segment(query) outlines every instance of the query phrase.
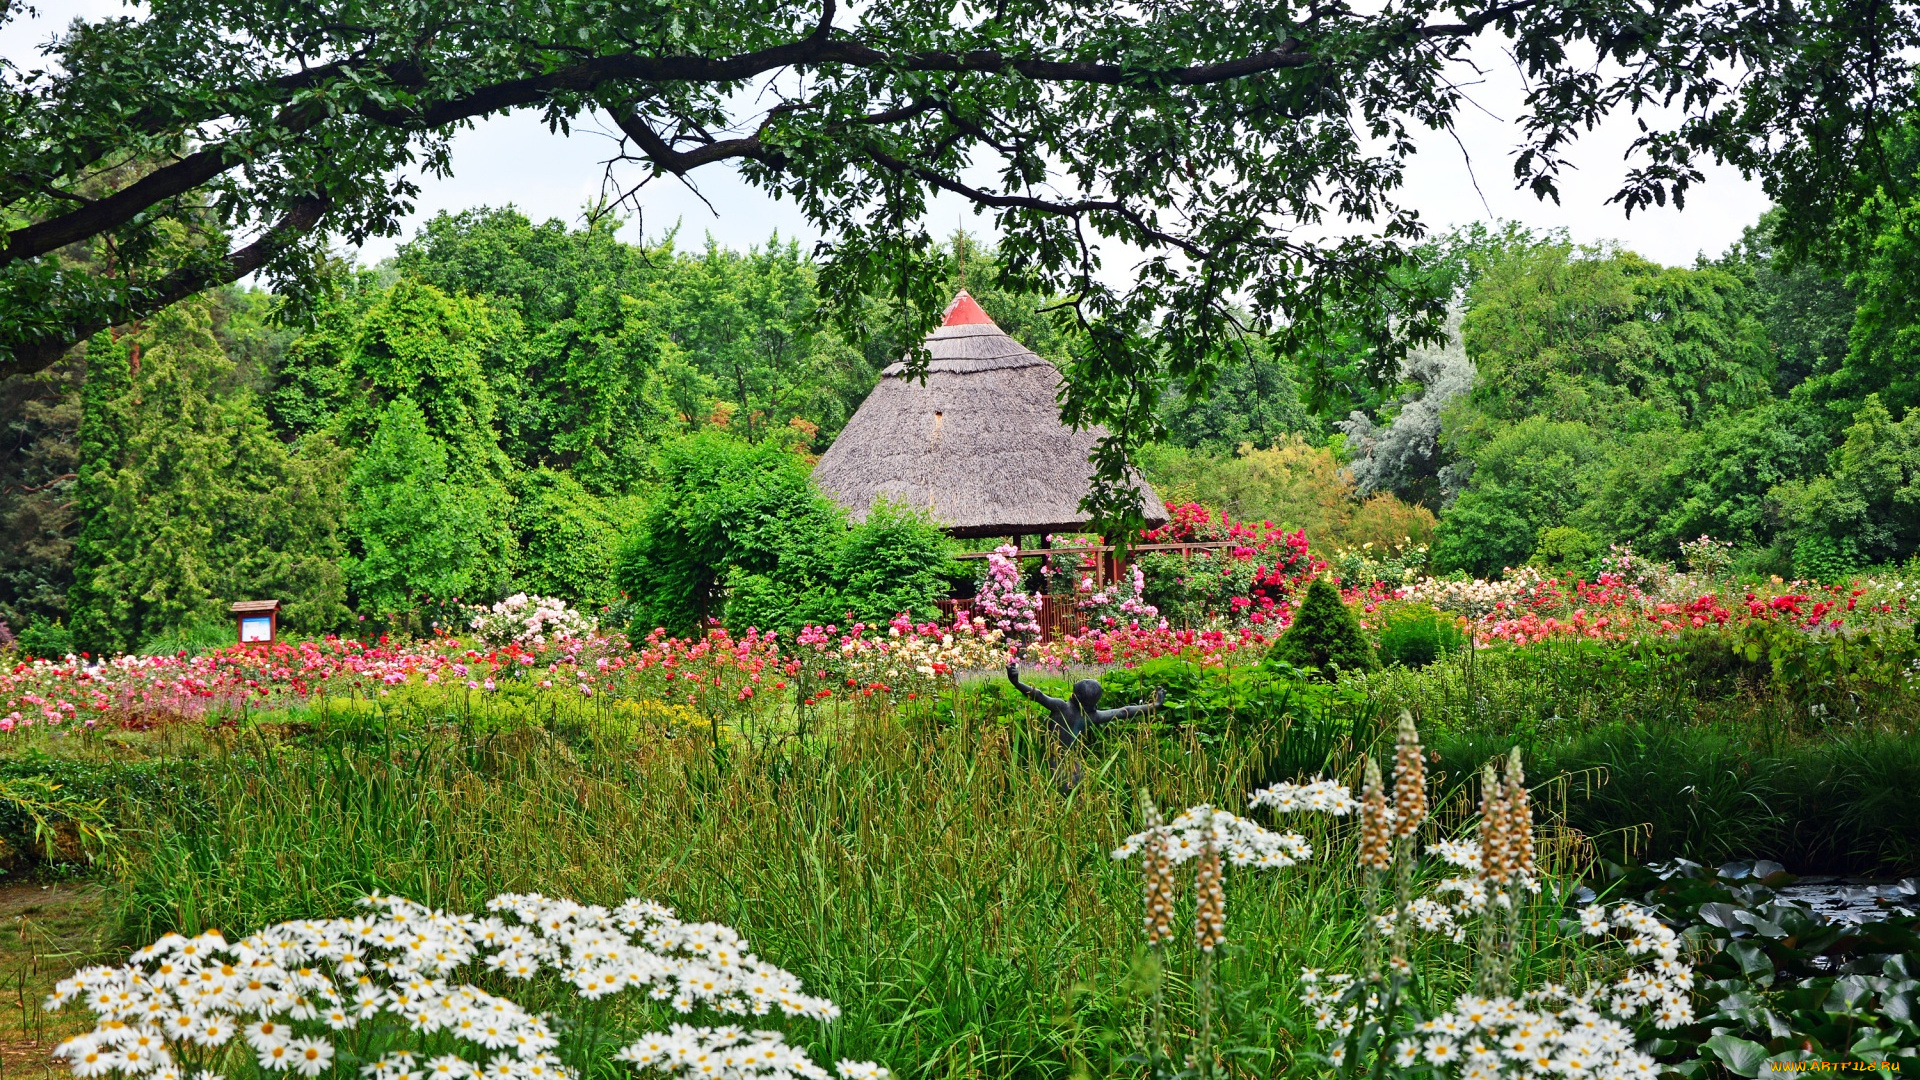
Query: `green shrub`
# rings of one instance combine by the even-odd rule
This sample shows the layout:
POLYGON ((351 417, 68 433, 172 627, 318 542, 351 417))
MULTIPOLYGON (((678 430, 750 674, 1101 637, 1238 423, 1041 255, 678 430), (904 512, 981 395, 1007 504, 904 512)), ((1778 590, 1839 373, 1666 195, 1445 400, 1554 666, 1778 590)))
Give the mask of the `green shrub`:
POLYGON ((1388 608, 1379 614, 1379 657, 1384 664, 1411 667, 1423 667, 1461 647, 1467 639, 1457 617, 1445 614, 1427 604, 1388 608))
POLYGON ((1599 539, 1576 527, 1562 525, 1544 529, 1530 559, 1531 564, 1550 571, 1582 573, 1593 559, 1602 553, 1603 545, 1599 539))
POLYGON ((150 655, 171 655, 183 652, 195 654, 236 644, 237 628, 233 620, 212 616, 197 619, 189 623, 150 635, 140 643, 139 652, 150 655))
POLYGON ((72 632, 60 621, 36 617, 17 635, 15 646, 24 656, 45 659, 57 659, 75 651, 72 632))
POLYGON ((637 497, 602 498, 588 491, 569 473, 543 468, 523 474, 516 482, 512 520, 519 546, 518 571, 514 582, 516 589, 536 595, 558 597, 582 607, 596 608, 614 602, 618 595, 612 580, 615 554, 623 538, 637 525, 645 507, 637 497))
POLYGON ((845 607, 857 617, 872 624, 885 623, 900 612, 909 612, 921 622, 939 618, 938 601, 949 594, 956 545, 924 512, 879 501, 870 508, 865 520, 844 535, 835 554, 835 573, 845 607))
POLYGON ((1543 416, 1532 416, 1505 429, 1474 454, 1475 467, 1468 485, 1447 512, 1434 537, 1433 560, 1438 571, 1465 570, 1476 576, 1488 576, 1527 560, 1545 530, 1568 517, 1586 501, 1595 464, 1603 455, 1594 431, 1584 423, 1555 421, 1543 416))
POLYGON ((623 544, 616 560, 615 581, 630 597, 636 626, 688 633, 708 618, 720 618, 736 633, 751 628, 789 633, 808 623, 859 621, 882 625, 903 610, 924 621, 938 617, 937 602, 948 593, 953 543, 924 514, 884 504, 874 506, 863 523, 849 529, 844 513, 815 489, 803 459, 776 446, 745 444, 719 433, 703 433, 666 447, 657 462, 662 484, 641 528, 623 544))
POLYGON ((805 463, 792 453, 767 444, 751 445, 711 430, 666 445, 656 459, 659 487, 641 526, 623 543, 615 558, 614 581, 631 600, 636 630, 662 626, 675 633, 696 632, 708 618, 757 619, 758 611, 727 612, 729 586, 750 598, 787 591, 790 598, 804 598, 828 583, 835 545, 845 529, 843 514, 814 488, 805 463), (747 575, 764 576, 765 583, 748 583, 747 575))
POLYGON ((1341 599, 1338 588, 1322 576, 1311 583, 1288 629, 1275 644, 1269 654, 1272 659, 1318 670, 1323 678, 1332 677, 1335 671, 1367 671, 1376 667, 1376 660, 1354 614, 1341 599))

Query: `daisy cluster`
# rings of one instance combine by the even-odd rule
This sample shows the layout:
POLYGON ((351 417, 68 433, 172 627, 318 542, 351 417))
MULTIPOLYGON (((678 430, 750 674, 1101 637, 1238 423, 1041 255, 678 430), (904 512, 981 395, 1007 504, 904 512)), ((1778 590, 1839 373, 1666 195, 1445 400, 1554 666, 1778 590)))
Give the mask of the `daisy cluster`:
POLYGON ((1693 968, 1680 958, 1678 935, 1653 915, 1630 904, 1620 904, 1609 913, 1598 904, 1581 909, 1582 932, 1589 936, 1602 937, 1611 932, 1621 937, 1627 954, 1636 957, 1652 957, 1646 965, 1631 970, 1604 993, 1611 1011, 1623 1017, 1645 1017, 1661 1030, 1670 1030, 1694 1021, 1690 995, 1694 981, 1693 968))
POLYGON ((281 923, 231 943, 215 930, 192 937, 172 933, 136 952, 123 967, 91 966, 60 982, 45 1004, 52 1010, 82 1000, 97 1018, 94 1030, 66 1041, 55 1051, 79 1078, 114 1073, 172 1080, 183 1066, 211 1065, 237 1037, 264 1070, 316 1076, 332 1066, 338 1041, 366 1027, 400 1027, 422 1036, 440 1035, 450 1051, 425 1063, 406 1053, 375 1064, 378 1080, 462 1080, 484 1074, 493 1080, 547 1080, 570 1075, 551 1052, 558 1043, 546 1022, 509 1001, 467 985, 449 985, 445 976, 475 958, 481 921, 431 911, 401 899, 371 897, 368 913, 354 918, 281 923), (456 1043, 493 1054, 483 1067, 454 1050, 456 1043))
POLYGON ((651 998, 667 1002, 680 1014, 704 1007, 724 1014, 765 1016, 777 1009, 786 1015, 831 1022, 841 1013, 830 999, 803 994, 798 977, 753 955, 736 931, 716 923, 681 923, 669 909, 652 901, 632 899, 611 910, 532 894, 504 894, 489 901, 488 911, 516 916, 518 925, 495 918, 479 922, 483 942, 499 950, 485 959, 486 965, 512 978, 530 978, 543 970, 559 971, 589 1001, 630 988, 646 988, 651 998))
MULTIPOLYGON (((1459 998, 1453 1010, 1425 1020, 1383 1045, 1381 1051, 1396 1070, 1431 1072, 1461 1080, 1504 1080, 1525 1077, 1576 1077, 1585 1080, 1624 1080, 1657 1075, 1656 1061, 1637 1048, 1633 1031, 1585 1001, 1574 999, 1558 988, 1549 988, 1517 999, 1470 997, 1459 998)), ((1336 1017, 1335 1005, 1352 992, 1352 976, 1322 976, 1311 968, 1302 974, 1303 997, 1315 1014, 1317 1027, 1344 1035, 1352 1031, 1356 1004, 1336 1017)), ((1344 1042, 1333 1047, 1328 1056, 1336 1068, 1344 1065, 1348 1051, 1344 1042)))
MULTIPOLYGON (((1436 897, 1417 897, 1407 903, 1406 914, 1411 924, 1424 932, 1445 936, 1457 944, 1465 941, 1465 921, 1484 912, 1491 898, 1497 904, 1506 904, 1505 893, 1490 888, 1482 871, 1480 843, 1468 840, 1439 840, 1427 845, 1426 850, 1451 865, 1468 871, 1468 875, 1445 879, 1433 888, 1436 897)), ((1387 912, 1375 917, 1382 933, 1390 933, 1398 920, 1396 912, 1387 912)), ((1538 892, 1539 883, 1528 876, 1520 885, 1538 892)))
POLYGON ((1346 816, 1356 811, 1360 805, 1346 785, 1337 780, 1321 778, 1304 784, 1282 782, 1257 791, 1249 799, 1250 808, 1267 807, 1279 813, 1306 812, 1322 812, 1337 816, 1346 816))
MULTIPOLYGON (((812 1062, 804 1051, 786 1044, 780 1032, 764 1030, 750 1031, 736 1026, 708 1027, 674 1025, 669 1032, 652 1032, 616 1053, 616 1058, 639 1068, 692 1078, 723 1080, 784 1080, 796 1076, 812 1080, 830 1080, 830 1074, 812 1062)), ((842 1080, 886 1080, 891 1072, 875 1063, 842 1060, 835 1069, 842 1080)))
MULTIPOLYGON (((1503 890, 1490 888, 1482 869, 1481 844, 1470 840, 1440 840, 1426 844, 1426 850, 1448 864, 1467 871, 1467 875, 1445 879, 1434 887, 1435 897, 1416 897, 1408 902, 1406 912, 1409 922, 1424 932, 1442 935, 1457 943, 1464 943, 1466 936, 1465 922, 1485 912, 1489 902, 1502 907, 1511 901, 1503 890)), ((1515 874, 1516 884, 1530 892, 1538 893, 1542 885, 1533 874, 1515 874)), ((1375 917, 1376 924, 1383 933, 1390 933, 1398 920, 1397 913, 1389 911, 1375 917)))
MULTIPOLYGON (((172 933, 133 954, 126 965, 88 967, 56 985, 48 1010, 83 1001, 96 1017, 94 1030, 66 1041, 55 1051, 79 1078, 107 1075, 177 1080, 190 1068, 205 1080, 242 1045, 264 1071, 316 1077, 334 1067, 337 1054, 371 1080, 572 1080, 576 1075, 554 1052, 560 1043, 548 1021, 507 999, 449 979, 458 969, 478 964, 516 981, 554 974, 587 1001, 635 988, 685 1014, 704 1008, 725 1014, 835 1019, 840 1011, 829 999, 803 994, 799 978, 754 956, 736 932, 718 924, 681 922, 669 908, 633 898, 612 909, 531 895, 499 895, 482 916, 450 914, 397 897, 374 895, 361 901, 366 912, 351 918, 286 922, 231 943, 215 930, 193 937, 172 933)), ((676 1027, 672 1034, 647 1034, 617 1055, 641 1068, 720 1080, 780 1080, 827 1075, 774 1033, 676 1027), (665 1040, 665 1055, 647 1056, 665 1040)), ((843 1077, 885 1076, 869 1063, 844 1062, 843 1077)))
POLYGON ((1285 868, 1312 857, 1312 847, 1305 838, 1296 832, 1275 833, 1246 818, 1203 804, 1182 812, 1171 821, 1130 836, 1111 854, 1116 861, 1127 858, 1157 843, 1168 860, 1175 864, 1185 863, 1213 848, 1234 865, 1258 868, 1285 868))
MULTIPOLYGON (((1692 1022, 1692 969, 1680 959, 1678 938, 1673 930, 1642 909, 1623 903, 1610 911, 1596 904, 1580 911, 1582 933, 1599 938, 1614 933, 1630 957, 1651 959, 1615 981, 1581 993, 1553 984, 1514 998, 1461 997, 1450 1011, 1420 1021, 1409 1030, 1393 1033, 1383 1050, 1394 1065, 1405 1070, 1434 1070, 1459 1080, 1560 1076, 1599 1080, 1656 1075, 1654 1060, 1638 1050, 1633 1024, 1645 1022, 1664 1032, 1692 1022)), ((1344 1040, 1328 1053, 1335 1066, 1342 1065, 1348 1051, 1344 1042, 1360 1024, 1379 1021, 1380 994, 1369 987, 1364 995, 1354 976, 1306 969, 1301 976, 1302 999, 1313 1014, 1315 1026, 1344 1040)))

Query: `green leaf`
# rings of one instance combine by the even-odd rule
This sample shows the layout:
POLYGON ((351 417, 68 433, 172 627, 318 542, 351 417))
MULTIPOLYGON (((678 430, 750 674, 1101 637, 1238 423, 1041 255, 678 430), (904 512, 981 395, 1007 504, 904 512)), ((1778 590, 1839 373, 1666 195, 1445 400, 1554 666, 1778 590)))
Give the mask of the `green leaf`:
POLYGON ((1769 1057, 1769 1052, 1763 1045, 1728 1034, 1720 1034, 1708 1039, 1704 1044, 1722 1064, 1737 1075, 1747 1077, 1758 1076, 1763 1065, 1769 1057))
POLYGON ((1735 959, 1744 974, 1751 976, 1764 974, 1770 977, 1774 972, 1774 965, 1764 948, 1754 942, 1746 941, 1733 941, 1728 944, 1724 951, 1728 955, 1735 959))

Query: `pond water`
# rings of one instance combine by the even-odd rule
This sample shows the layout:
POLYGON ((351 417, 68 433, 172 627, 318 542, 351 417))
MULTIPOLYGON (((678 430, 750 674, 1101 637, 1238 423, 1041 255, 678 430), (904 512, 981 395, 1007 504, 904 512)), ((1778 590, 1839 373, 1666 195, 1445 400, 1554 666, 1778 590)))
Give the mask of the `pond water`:
POLYGON ((1799 878, 1791 884, 1776 886, 1774 891, 1778 899, 1806 907, 1836 922, 1856 924, 1896 915, 1912 916, 1920 913, 1920 882, 1910 878, 1895 882, 1868 882, 1845 878, 1808 876, 1799 878))
POLYGON ((1752 882, 1766 885, 1778 900, 1804 907, 1835 922, 1856 924, 1897 915, 1910 916, 1920 913, 1920 879, 1910 878, 1892 881, 1834 876, 1793 876, 1781 864, 1767 860, 1742 860, 1721 865, 1717 875, 1724 881, 1745 883, 1752 882))

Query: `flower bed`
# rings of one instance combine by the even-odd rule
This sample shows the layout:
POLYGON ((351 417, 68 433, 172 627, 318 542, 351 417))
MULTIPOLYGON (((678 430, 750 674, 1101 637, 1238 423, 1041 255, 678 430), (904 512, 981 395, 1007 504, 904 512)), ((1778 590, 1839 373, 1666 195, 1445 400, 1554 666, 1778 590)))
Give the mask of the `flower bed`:
MULTIPOLYGON (((1090 628, 1041 644, 1032 617, 1039 599, 1019 591, 1018 567, 1010 556, 993 559, 981 609, 940 625, 898 617, 886 626, 808 626, 791 640, 751 630, 675 639, 659 629, 638 640, 603 631, 555 601, 520 596, 474 614, 474 637, 446 635, 402 643, 345 639, 238 645, 205 653, 22 661, 0 671, 0 733, 34 725, 138 724, 302 703, 316 697, 382 698, 406 687, 460 688, 482 694, 521 688, 691 707, 710 721, 849 701, 895 703, 926 699, 968 671, 991 670, 1014 658, 1045 666, 1130 666, 1162 656, 1184 656, 1206 667, 1257 660, 1290 623, 1293 593, 1327 566, 1309 551, 1304 534, 1223 522, 1178 507, 1177 521, 1145 539, 1229 537, 1245 543, 1193 556, 1147 556, 1124 581, 1100 589, 1082 575, 1073 580, 1090 628), (1148 601, 1170 569, 1210 588, 1245 588, 1198 626, 1176 627, 1148 601)), ((1717 628, 1751 642, 1754 627, 1798 639, 1911 625, 1910 603, 1920 585, 1898 576, 1867 578, 1843 587, 1779 581, 1744 589, 1622 555, 1594 581, 1550 577, 1533 568, 1510 570, 1498 580, 1421 580, 1405 585, 1342 583, 1343 598, 1373 618, 1387 605, 1418 603, 1456 617, 1477 647, 1569 640, 1620 641, 1717 628)), ((1065 548, 1053 573, 1077 573, 1091 556, 1065 548)))

